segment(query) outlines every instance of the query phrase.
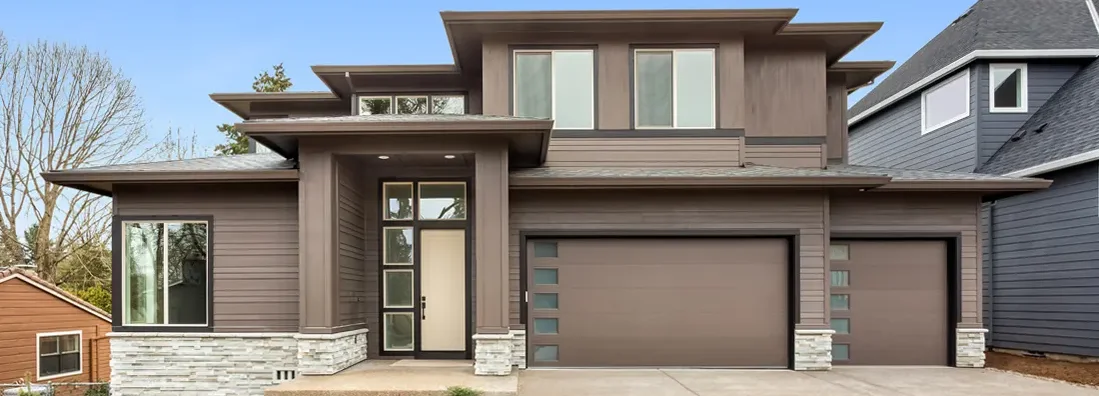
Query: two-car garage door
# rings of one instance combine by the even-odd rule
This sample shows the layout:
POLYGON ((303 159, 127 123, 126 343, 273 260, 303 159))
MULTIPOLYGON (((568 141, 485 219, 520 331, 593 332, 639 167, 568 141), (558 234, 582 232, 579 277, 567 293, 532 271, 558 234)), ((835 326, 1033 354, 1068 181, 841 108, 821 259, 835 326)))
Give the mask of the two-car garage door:
MULTIPOLYGON (((788 367, 790 352, 790 278, 789 247, 786 239, 738 238, 590 238, 531 240, 527 247, 527 304, 528 364, 535 367, 788 367)), ((829 307, 834 330, 833 355, 835 364, 914 365, 944 365, 948 363, 948 318, 947 244, 940 241, 878 241, 833 242, 829 307)))
POLYGON ((531 345, 528 360, 532 366, 584 367, 625 366, 720 366, 787 367, 789 346, 788 269, 788 247, 785 239, 599 239, 534 240, 528 247, 529 307, 528 341, 531 345))

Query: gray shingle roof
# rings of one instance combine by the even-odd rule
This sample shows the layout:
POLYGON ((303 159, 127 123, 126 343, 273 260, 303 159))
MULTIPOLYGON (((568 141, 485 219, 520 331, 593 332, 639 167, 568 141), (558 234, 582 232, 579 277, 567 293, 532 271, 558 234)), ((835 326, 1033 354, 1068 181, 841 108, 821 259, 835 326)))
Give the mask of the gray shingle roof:
POLYGON ((286 159, 276 153, 257 153, 181 160, 135 163, 71 169, 57 172, 167 172, 240 171, 263 170, 283 170, 296 168, 296 161, 286 159))
POLYGON ((1099 34, 1085 2, 1094 0, 979 0, 970 9, 897 68, 848 111, 849 117, 857 116, 922 79, 976 50, 1073 49, 1099 49, 1099 34))
POLYGON ((1036 180, 1031 178, 1024 178, 993 175, 976 173, 954 172, 946 172, 922 170, 890 168, 856 165, 830 165, 829 169, 837 172, 889 176, 895 181, 1013 181, 1036 180))
POLYGON ((702 178, 741 178, 764 177, 841 177, 864 176, 863 174, 853 174, 827 170, 804 168, 789 168, 766 166, 752 165, 744 167, 700 167, 654 168, 618 168, 596 167, 543 167, 515 170, 510 173, 511 177, 526 178, 702 178))
POLYGON ((519 121, 525 120, 536 121, 546 121, 547 119, 527 117, 505 116, 470 114, 377 114, 373 115, 354 115, 332 116, 306 117, 276 118, 256 119, 244 121, 245 124, 280 123, 294 123, 299 122, 303 123, 338 122, 359 123, 424 122, 446 122, 519 121))
POLYGON ((1028 168, 1040 164, 1099 149, 1099 60, 1093 62, 1075 75, 1023 124, 1013 137, 1016 141, 1009 140, 978 170, 983 173, 1003 174, 1028 168), (1040 133, 1034 130, 1045 124, 1040 133))

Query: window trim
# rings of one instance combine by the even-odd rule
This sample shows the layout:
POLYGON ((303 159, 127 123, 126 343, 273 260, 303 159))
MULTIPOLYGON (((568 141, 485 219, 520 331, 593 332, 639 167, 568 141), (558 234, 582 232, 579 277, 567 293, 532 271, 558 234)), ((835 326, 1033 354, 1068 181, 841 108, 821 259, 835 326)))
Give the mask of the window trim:
POLYGON ((965 69, 960 72, 931 87, 926 89, 921 92, 920 108, 921 130, 921 135, 925 135, 966 118, 970 116, 972 111, 970 102, 971 94, 971 83, 969 79, 970 73, 968 69, 965 69), (927 120, 927 98, 929 94, 959 79, 967 81, 964 85, 966 104, 965 112, 937 124, 929 126, 926 124, 927 120))
POLYGON ((716 48, 710 47, 673 47, 669 48, 659 47, 651 48, 633 48, 631 60, 632 85, 630 94, 632 98, 633 129, 642 130, 666 130, 670 129, 695 130, 711 130, 717 128, 717 113, 718 109, 717 98, 718 83, 717 78, 718 70, 716 48), (678 79, 676 71, 677 60, 675 54, 680 51, 703 51, 710 52, 713 62, 712 68, 713 72, 712 80, 711 99, 712 108, 710 121, 712 126, 708 127, 678 127, 677 95, 678 79), (641 114, 638 110, 639 100, 637 93, 639 78, 637 56, 638 52, 671 52, 672 59, 672 126, 641 126, 639 120, 641 114))
MULTIPOLYGON (((35 373, 36 381, 41 381, 72 376, 83 374, 83 360, 84 356, 83 351, 83 334, 82 330, 75 330, 73 331, 68 331, 41 333, 36 333, 35 356, 35 373), (68 336, 71 335, 78 335, 78 346, 77 351, 79 355, 78 361, 79 363, 79 370, 74 372, 66 372, 45 376, 41 376, 41 339, 44 337, 53 337, 68 336)), ((59 338, 58 343, 58 355, 62 353, 59 338)))
POLYGON ((382 351, 389 352, 413 352, 417 350, 418 346, 416 334, 417 322, 418 316, 416 312, 408 311, 391 311, 382 313, 382 321, 381 326, 382 330, 382 351), (411 322, 411 334, 412 338, 411 347, 407 348, 390 348, 388 345, 388 331, 386 331, 386 316, 398 316, 396 315, 409 316, 412 318, 411 322))
POLYGON ((429 222, 436 221, 443 222, 468 221, 470 208, 468 199, 469 193, 469 187, 467 183, 463 181, 426 181, 416 183, 414 195, 415 213, 415 221, 425 221, 429 222), (463 193, 462 198, 466 213, 463 218, 422 218, 422 214, 420 210, 422 206, 420 201, 423 199, 421 193, 424 185, 432 186, 451 185, 459 185, 463 187, 463 193))
POLYGON ((1028 113, 1028 69, 1026 63, 990 63, 988 76, 989 98, 989 113, 1028 113), (1016 69, 1020 70, 1020 106, 1016 107, 996 107, 995 100, 994 71, 997 69, 1016 69))
POLYGON ((390 99, 390 104, 389 109, 387 114, 395 114, 396 108, 396 95, 361 95, 357 97, 355 105, 356 110, 355 114, 357 115, 361 114, 363 100, 378 99, 390 99))
MULTIPOLYGON (((402 225, 398 226, 382 226, 382 241, 381 245, 382 263, 382 268, 397 268, 412 267, 415 260, 415 252, 417 248, 417 236, 414 227, 402 225), (408 230, 412 232, 412 241, 411 246, 413 253, 410 257, 410 261, 406 263, 392 262, 388 262, 386 238, 386 234, 389 229, 408 230)), ((403 222, 408 220, 399 220, 403 222)))
POLYGON ((385 308, 402 309, 415 308, 416 302, 416 290, 415 292, 416 283, 415 274, 411 266, 405 266, 406 268, 398 267, 399 268, 391 269, 383 269, 382 284, 383 284, 382 293, 382 307, 385 308), (388 273, 399 273, 401 272, 407 273, 412 276, 411 287, 410 291, 412 295, 410 297, 411 303, 406 306, 389 304, 388 297, 388 273))
MULTIPOLYGON (((120 307, 123 311, 118 315, 112 315, 112 326, 121 331, 142 332, 153 332, 162 331, 166 328, 171 328, 175 331, 212 331, 214 323, 213 318, 214 313, 213 298, 214 280, 212 276, 212 271, 214 264, 214 220, 212 215, 182 216, 167 215, 135 216, 127 216, 117 215, 114 219, 112 235, 112 284, 117 285, 117 290, 112 286, 112 306, 120 307), (127 316, 122 292, 125 290, 123 268, 125 245, 123 232, 127 223, 204 223, 207 227, 206 290, 206 308, 205 323, 199 324, 131 324, 126 322, 127 316)), ((166 296, 168 292, 168 280, 166 275, 164 280, 166 296)), ((164 232, 163 238, 167 238, 167 232, 164 232)), ((165 260, 169 257, 165 253, 165 260)))
POLYGON ((417 215, 416 210, 416 189, 413 182, 384 182, 382 185, 382 221, 411 221, 415 219, 417 215), (412 208, 409 218, 393 218, 389 217, 389 186, 407 186, 412 194, 409 198, 412 208))
POLYGON ((513 116, 518 108, 517 85, 514 78, 517 74, 517 56, 522 53, 549 54, 551 62, 550 74, 551 112, 550 116, 554 121, 553 130, 593 130, 598 129, 596 123, 598 107, 597 101, 598 75, 597 71, 598 67, 598 61, 595 49, 571 48, 555 48, 533 49, 512 49, 511 58, 511 85, 510 89, 511 101, 511 112, 513 116), (554 52, 580 52, 592 54, 592 72, 593 82, 591 92, 592 99, 591 118, 590 127, 569 128, 559 127, 556 124, 556 104, 557 88, 554 82, 555 60, 554 52))

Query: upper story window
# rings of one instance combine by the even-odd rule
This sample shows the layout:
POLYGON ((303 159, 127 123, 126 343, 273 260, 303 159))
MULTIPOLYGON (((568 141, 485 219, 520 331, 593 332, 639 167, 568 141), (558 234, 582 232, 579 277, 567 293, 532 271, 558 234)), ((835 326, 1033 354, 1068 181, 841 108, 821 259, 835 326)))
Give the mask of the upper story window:
POLYGON ((594 55, 592 50, 518 50, 514 52, 513 97, 513 114, 518 116, 555 119, 555 129, 594 129, 594 86, 594 55))
POLYGON ((461 95, 390 95, 386 96, 359 96, 359 114, 363 115, 378 114, 465 114, 465 97, 461 95))
POLYGON ((170 221, 122 221, 122 313, 124 326, 209 326, 208 299, 210 293, 208 280, 209 226, 206 221, 170 221))
POLYGON ((635 51, 634 62, 634 102, 635 124, 638 129, 653 128, 714 128, 716 123, 715 110, 716 95, 715 84, 715 49, 707 49, 639 49, 635 51))
POLYGON ((989 112, 1027 112, 1027 64, 990 64, 989 83, 990 99, 989 112))
POLYGON ((926 134, 969 116, 970 112, 970 91, 969 72, 966 70, 937 85, 924 91, 921 97, 921 123, 922 133, 926 134))

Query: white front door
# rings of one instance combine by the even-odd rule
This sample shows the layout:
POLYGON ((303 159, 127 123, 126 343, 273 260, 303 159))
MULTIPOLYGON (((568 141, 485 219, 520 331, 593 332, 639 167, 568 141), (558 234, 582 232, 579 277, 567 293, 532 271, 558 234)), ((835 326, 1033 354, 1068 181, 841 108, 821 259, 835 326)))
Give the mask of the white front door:
POLYGON ((465 248, 465 229, 427 229, 421 231, 420 239, 421 309, 421 351, 464 351, 466 343, 465 325, 466 321, 465 270, 466 253, 465 248))

